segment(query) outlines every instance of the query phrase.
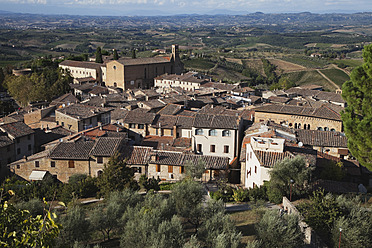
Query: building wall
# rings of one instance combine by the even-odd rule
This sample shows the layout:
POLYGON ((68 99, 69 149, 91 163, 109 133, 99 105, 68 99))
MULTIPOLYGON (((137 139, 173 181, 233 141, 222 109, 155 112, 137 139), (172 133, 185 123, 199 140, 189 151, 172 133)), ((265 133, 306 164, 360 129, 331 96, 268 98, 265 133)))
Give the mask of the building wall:
POLYGON ((66 70, 67 69, 70 73, 73 78, 81 78, 92 77, 97 80, 99 80, 99 72, 95 69, 80 67, 74 67, 70 66, 60 65, 59 67, 66 70))
POLYGON ((270 181, 270 177, 269 172, 270 168, 262 167, 252 148, 250 144, 247 144, 246 155, 246 166, 244 175, 245 177, 245 187, 248 188, 252 188, 255 186, 259 186, 263 185, 264 181, 270 181))
POLYGON ((74 168, 69 168, 69 160, 56 160, 49 158, 45 156, 37 159, 27 160, 22 160, 25 162, 19 163, 11 166, 11 170, 18 175, 27 180, 29 179, 29 176, 33 170, 40 170, 49 171, 51 175, 57 176, 57 179, 67 184, 69 177, 75 174, 82 174, 89 175, 95 177, 98 175, 98 171, 103 171, 104 164, 108 162, 109 157, 103 157, 103 163, 97 163, 95 156, 89 160, 74 160, 74 168), (39 163, 39 167, 35 166, 37 160, 39 163), (54 162, 54 167, 52 167, 52 162, 54 162))
POLYGON ((125 66, 118 61, 111 61, 106 64, 106 86, 114 87, 115 82, 118 87, 124 90, 130 89, 141 88, 149 88, 153 86, 153 82, 155 77, 165 73, 171 73, 172 68, 172 64, 169 62, 160 63, 152 64, 146 64, 125 66))
POLYGON ((7 164, 12 162, 15 161, 14 146, 14 144, 10 144, 10 145, 2 147, 0 147, 0 183, 7 175, 8 177, 8 171, 7 164))
POLYGON ((285 123, 289 125, 289 127, 294 128, 296 124, 301 124, 301 129, 303 129, 306 123, 306 126, 310 125, 310 130, 316 130, 320 127, 324 129, 326 126, 330 130, 334 129, 336 131, 342 132, 342 121, 331 120, 313 117, 301 116, 296 115, 292 115, 273 113, 259 112, 255 112, 255 122, 259 122, 263 121, 270 120, 278 124, 285 123))
POLYGON ((110 112, 106 113, 103 113, 99 115, 98 114, 89 118, 83 119, 77 119, 58 111, 56 111, 56 123, 67 129, 75 132, 79 132, 86 129, 98 126, 100 124, 107 124, 111 122, 111 116, 110 112), (100 118, 100 123, 99 120, 99 116, 100 118))
POLYGON ((148 127, 148 125, 144 124, 144 128, 142 129, 139 128, 139 124, 134 123, 124 123, 124 127, 128 130, 128 137, 136 142, 135 143, 135 144, 139 144, 142 142, 143 138, 149 134, 148 127), (134 125, 134 127, 130 127, 131 125, 132 124, 134 125))
POLYGON ((39 109, 35 111, 28 113, 24 115, 24 123, 29 126, 36 123, 39 123, 41 119, 48 115, 50 112, 55 110, 55 106, 52 106, 47 108, 41 109, 39 109))
POLYGON ((181 133, 180 137, 188 138, 192 138, 192 129, 181 129, 180 135, 181 133))
POLYGON ((200 83, 191 82, 178 80, 170 80, 162 79, 164 80, 156 79, 158 80, 153 80, 155 81, 155 85, 153 86, 160 88, 164 88, 179 87, 183 89, 183 90, 192 91, 193 91, 200 88, 200 83))
POLYGON ((75 132, 79 132, 81 129, 81 123, 78 122, 80 121, 67 115, 62 113, 63 112, 56 111, 56 121, 57 125, 61 125, 63 127, 67 129, 75 132))
POLYGON ((230 163, 237 155, 237 149, 236 145, 237 145, 238 134, 237 130, 230 130, 231 136, 229 137, 223 137, 222 135, 223 129, 214 129, 218 132, 216 136, 209 136, 209 131, 212 129, 203 128, 203 135, 197 135, 195 126, 192 129, 192 143, 193 151, 199 154, 205 155, 220 156, 225 156, 230 158, 230 163), (224 147, 226 146, 230 147, 228 153, 224 153, 224 147), (211 152, 211 145, 215 145, 215 152, 211 152), (201 152, 198 152, 198 145, 201 144, 202 148, 201 152))
POLYGON ((14 148, 15 160, 18 160, 24 157, 25 156, 29 156, 33 154, 34 150, 34 134, 32 134, 18 138, 14 140, 14 148))
MULTIPOLYGON (((163 181, 178 181, 183 179, 184 178, 186 169, 182 166, 170 166, 173 168, 171 168, 167 165, 159 165, 160 167, 160 172, 157 172, 157 165, 155 164, 149 164, 148 167, 148 178, 159 178, 163 181), (181 172, 181 169, 179 169, 183 167, 183 172, 181 172), (169 168, 170 169, 174 172, 169 172, 169 168)), ((211 172, 213 176, 214 175, 213 171, 209 170, 207 170, 203 173, 202 180, 205 181, 209 181, 211 177, 211 172)))
POLYGON ((149 135, 158 136, 165 136, 172 137, 174 136, 173 129, 163 128, 158 128, 149 126, 149 135))
POLYGON ((115 87, 115 86, 122 89, 125 89, 124 84, 124 65, 123 65, 117 61, 111 61, 106 64, 106 80, 105 82, 106 86, 111 87, 115 87))

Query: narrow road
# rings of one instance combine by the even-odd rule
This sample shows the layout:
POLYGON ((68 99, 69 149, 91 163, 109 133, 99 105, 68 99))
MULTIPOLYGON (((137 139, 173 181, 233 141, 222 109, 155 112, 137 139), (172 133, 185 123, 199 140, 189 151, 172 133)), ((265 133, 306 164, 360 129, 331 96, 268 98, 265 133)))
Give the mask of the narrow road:
POLYGON ((317 72, 330 83, 337 89, 340 89, 340 87, 336 84, 324 74, 318 69, 316 69, 317 72))

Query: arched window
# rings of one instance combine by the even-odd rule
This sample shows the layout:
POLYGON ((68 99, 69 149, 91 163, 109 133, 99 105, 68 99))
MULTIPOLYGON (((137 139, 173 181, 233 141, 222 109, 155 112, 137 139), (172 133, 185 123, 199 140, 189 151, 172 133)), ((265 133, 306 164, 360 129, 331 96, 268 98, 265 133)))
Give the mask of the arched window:
POLYGON ((335 132, 336 131, 333 127, 330 131, 335 132))
POLYGON ((295 123, 294 126, 295 129, 297 129, 297 123, 295 123))
POLYGON ((116 70, 116 66, 114 64, 113 69, 116 70))
POLYGON ((230 137, 231 135, 231 131, 229 130, 223 130, 222 132, 222 136, 225 137, 230 137))
POLYGON ((117 87, 117 83, 115 81, 114 83, 114 87, 117 87))
POLYGON ((301 123, 298 124, 298 129, 301 129, 301 123))
POLYGON ((324 127, 324 131, 329 131, 329 128, 328 127, 324 127))
POLYGON ((310 130, 310 124, 308 124, 307 127, 308 130, 310 130))
POLYGON ((217 136, 217 130, 213 129, 209 130, 209 136, 217 136))
POLYGON ((196 129, 195 131, 195 135, 203 135, 203 129, 196 129))
POLYGON ((323 128, 322 127, 318 127, 317 130, 322 131, 323 131, 323 128))
POLYGON ((291 123, 289 123, 289 127, 292 127, 294 125, 291 123))
POLYGON ((98 171, 97 172, 97 176, 99 177, 104 173, 102 172, 104 171, 100 170, 98 171))

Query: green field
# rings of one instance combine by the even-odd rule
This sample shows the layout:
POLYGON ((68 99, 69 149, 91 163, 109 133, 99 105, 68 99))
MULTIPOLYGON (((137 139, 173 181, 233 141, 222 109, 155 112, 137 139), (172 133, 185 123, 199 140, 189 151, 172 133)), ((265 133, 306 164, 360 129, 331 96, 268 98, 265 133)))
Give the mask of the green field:
POLYGON ((313 58, 305 56, 294 56, 292 57, 285 57, 281 58, 282 60, 301 65, 307 68, 322 68, 329 63, 325 60, 324 60, 317 58, 313 58))
POLYGON ((341 59, 343 60, 337 60, 329 61, 332 63, 338 65, 344 65, 348 67, 355 67, 360 66, 363 62, 363 60, 346 59, 341 59))
POLYGON ((303 71, 290 73, 284 74, 284 76, 288 77, 289 80, 293 82, 297 85, 299 86, 301 85, 305 85, 314 84, 323 86, 325 90, 334 91, 337 89, 317 72, 318 71, 312 70, 314 71, 303 71))
POLYGON ((324 69, 326 70, 321 70, 322 73, 328 77, 328 78, 341 87, 344 82, 350 80, 349 76, 344 72, 338 69, 324 69))
POLYGON ((215 65, 214 63, 207 60, 200 58, 196 58, 198 59, 193 59, 181 61, 185 64, 184 65, 185 68, 194 69, 208 70, 214 67, 215 65))

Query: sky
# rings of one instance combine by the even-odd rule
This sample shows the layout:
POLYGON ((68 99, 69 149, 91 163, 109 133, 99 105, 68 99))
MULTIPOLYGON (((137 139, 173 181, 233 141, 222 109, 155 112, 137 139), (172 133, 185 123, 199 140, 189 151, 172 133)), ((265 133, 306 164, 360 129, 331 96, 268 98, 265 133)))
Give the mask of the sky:
POLYGON ((372 11, 372 0, 273 0, 0 0, 1 5, 0 10, 21 13, 54 14, 89 15, 121 16, 146 15, 164 15, 187 14, 245 14, 257 12, 272 13, 313 12, 311 13, 344 13, 367 12, 372 11))

